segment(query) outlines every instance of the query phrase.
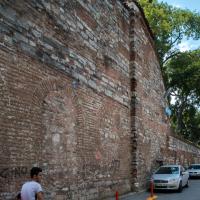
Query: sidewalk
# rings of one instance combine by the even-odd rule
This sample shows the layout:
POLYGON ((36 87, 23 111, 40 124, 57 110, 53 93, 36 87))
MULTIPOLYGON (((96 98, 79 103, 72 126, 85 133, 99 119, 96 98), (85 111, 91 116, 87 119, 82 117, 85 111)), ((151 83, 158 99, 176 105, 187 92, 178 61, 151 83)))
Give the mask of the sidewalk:
MULTIPOLYGON (((150 193, 148 192, 137 192, 137 193, 135 192, 133 193, 129 193, 125 195, 119 196, 119 200, 146 200, 150 195, 150 193)), ((108 198, 110 199, 106 199, 109 200, 114 200, 117 198, 108 198)))

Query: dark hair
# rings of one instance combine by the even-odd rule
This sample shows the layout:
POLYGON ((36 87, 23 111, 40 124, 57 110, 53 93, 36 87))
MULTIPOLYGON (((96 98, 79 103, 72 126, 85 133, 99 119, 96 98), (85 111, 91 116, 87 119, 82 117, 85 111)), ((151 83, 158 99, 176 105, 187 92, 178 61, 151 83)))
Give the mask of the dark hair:
POLYGON ((30 172, 30 175, 32 179, 35 174, 37 176, 41 171, 42 173, 42 169, 38 167, 33 167, 30 172))
POLYGON ((19 192, 15 198, 15 200, 21 200, 21 193, 19 192))

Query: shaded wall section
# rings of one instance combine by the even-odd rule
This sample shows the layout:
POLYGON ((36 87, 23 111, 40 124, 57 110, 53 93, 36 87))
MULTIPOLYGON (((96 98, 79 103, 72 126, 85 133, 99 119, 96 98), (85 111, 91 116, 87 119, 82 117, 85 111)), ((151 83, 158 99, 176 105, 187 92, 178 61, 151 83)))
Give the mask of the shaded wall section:
POLYGON ((187 166, 191 163, 200 162, 199 156, 200 154, 199 148, 194 146, 190 143, 174 136, 174 134, 170 127, 170 121, 167 117, 164 112, 167 103, 164 97, 165 93, 165 88, 156 51, 152 33, 146 21, 142 9, 135 3, 129 3, 130 11, 130 69, 131 91, 131 128, 133 148, 135 150, 132 155, 133 157, 133 187, 135 191, 145 189, 152 173, 160 164, 161 161, 165 164, 173 164, 175 163, 187 166))

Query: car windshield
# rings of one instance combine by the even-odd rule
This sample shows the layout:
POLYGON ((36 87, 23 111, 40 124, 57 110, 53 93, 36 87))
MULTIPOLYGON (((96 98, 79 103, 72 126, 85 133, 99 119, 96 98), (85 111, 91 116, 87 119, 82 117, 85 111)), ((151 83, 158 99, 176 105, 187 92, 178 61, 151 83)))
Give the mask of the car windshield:
POLYGON ((190 165, 188 169, 199 169, 200 171, 200 165, 191 165, 191 167, 190 165))
POLYGON ((179 174, 179 168, 177 167, 160 167, 156 173, 154 174, 179 174))

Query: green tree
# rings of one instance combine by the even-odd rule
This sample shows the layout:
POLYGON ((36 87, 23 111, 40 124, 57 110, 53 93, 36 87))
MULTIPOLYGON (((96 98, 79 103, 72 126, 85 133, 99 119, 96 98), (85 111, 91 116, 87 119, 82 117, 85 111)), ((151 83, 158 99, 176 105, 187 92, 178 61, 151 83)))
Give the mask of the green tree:
POLYGON ((173 57, 166 65, 166 69, 167 79, 168 80, 167 85, 171 90, 171 94, 175 99, 175 103, 171 106, 173 111, 172 118, 173 125, 177 133, 181 134, 186 138, 195 142, 200 143, 200 106, 199 108, 200 102, 200 49, 196 50, 184 52, 181 52, 173 57))
POLYGON ((200 39, 200 15, 196 12, 192 12, 188 10, 177 8, 171 6, 166 3, 160 3, 156 0, 152 0, 151 3, 147 0, 138 0, 142 7, 144 11, 146 17, 153 32, 155 36, 155 41, 161 65, 163 68, 163 64, 175 55, 179 54, 179 50, 176 48, 178 44, 180 44, 183 38, 187 38, 200 39))

